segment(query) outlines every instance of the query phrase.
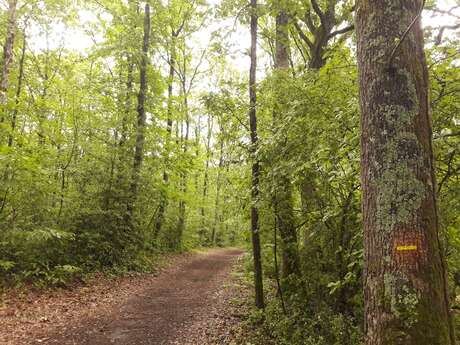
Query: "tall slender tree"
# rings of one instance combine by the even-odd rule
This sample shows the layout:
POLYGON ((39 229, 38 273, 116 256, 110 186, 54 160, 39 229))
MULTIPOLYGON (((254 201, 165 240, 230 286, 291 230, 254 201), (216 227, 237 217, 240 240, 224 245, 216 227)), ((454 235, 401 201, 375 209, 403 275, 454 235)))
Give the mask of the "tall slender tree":
POLYGON ((211 141, 212 137, 213 125, 213 117, 208 115, 207 126, 206 153, 206 157, 205 162, 203 183, 202 196, 202 204, 200 208, 201 223, 200 226, 201 228, 199 232, 200 238, 202 241, 205 239, 206 229, 206 219, 205 204, 207 200, 209 183, 209 165, 212 158, 211 141))
POLYGON ((159 208, 155 224, 154 239, 156 239, 161 232, 164 221, 166 210, 168 206, 168 198, 166 190, 169 184, 169 177, 170 161, 168 156, 171 149, 171 141, 173 122, 173 99, 174 93, 173 93, 176 64, 176 43, 177 39, 184 28, 186 19, 185 16, 181 24, 178 28, 171 28, 171 34, 169 48, 169 57, 168 62, 169 66, 168 81, 167 108, 167 120, 166 127, 167 133, 165 143, 165 167, 163 173, 163 190, 161 191, 159 208))
POLYGON ((250 26, 251 40, 250 57, 249 94, 249 117, 251 144, 252 172, 252 190, 251 194, 252 198, 251 211, 251 228, 254 268, 255 290, 255 298, 256 306, 261 309, 264 308, 264 299, 261 254, 260 235, 259 212, 258 208, 260 171, 260 164, 257 151, 258 145, 257 118, 257 114, 256 110, 257 104, 256 76, 257 66, 257 39, 258 23, 257 0, 251 0, 250 5, 250 26))
POLYGON ((16 129, 17 124, 18 106, 19 108, 20 99, 23 87, 24 71, 24 67, 26 52, 26 39, 27 41, 26 32, 26 24, 24 24, 23 35, 23 39, 21 53, 19 63, 19 70, 17 84, 15 99, 15 106, 12 112, 11 121, 11 132, 8 138, 8 145, 9 147, 13 146, 14 137, 14 133, 16 129))
MULTIPOLYGON (((280 149, 286 145, 277 145, 276 151, 275 167, 280 167, 274 170, 273 202, 278 226, 282 242, 282 273, 284 278, 300 273, 299 262, 299 258, 297 246, 297 237, 294 212, 290 171, 283 165, 285 153, 280 149)), ((276 1, 276 21, 274 78, 275 86, 275 104, 273 114, 274 125, 275 131, 283 131, 283 126, 286 116, 286 94, 289 72, 289 17, 281 1, 276 1)), ((285 142, 287 137, 282 133, 278 136, 285 142)))
MULTIPOLYGON (((224 162, 224 139, 220 137, 219 159, 219 163, 217 167, 216 188, 215 204, 214 211, 214 220, 211 233, 211 244, 214 245, 216 244, 218 223, 221 219, 220 214, 220 199, 222 184, 222 178, 224 162)), ((222 125, 220 131, 223 136, 223 130, 222 125)))
POLYGON ((361 120, 361 158, 362 202, 365 242, 365 314, 368 345, 451 345, 455 343, 449 308, 445 262, 439 239, 439 224, 436 201, 430 110, 428 91, 428 75, 424 52, 423 33, 420 21, 425 0, 358 0, 356 17, 360 76, 361 120))
POLYGON ((9 0, 8 3, 7 18, 8 16, 5 42, 3 48, 2 66, 1 70, 0 81, 0 104, 1 110, 0 119, 0 123, 5 120, 5 108, 8 100, 7 95, 9 83, 9 79, 11 66, 13 62, 14 53, 13 51, 16 33, 17 9, 17 0, 9 0))
POLYGON ((130 196, 127 207, 127 214, 129 221, 128 225, 132 228, 134 228, 134 214, 133 214, 138 192, 138 188, 140 180, 140 176, 144 155, 145 130, 146 124, 146 119, 145 102, 148 89, 147 76, 148 61, 149 59, 148 54, 150 43, 150 6, 147 2, 145 6, 144 23, 144 28, 143 41, 141 55, 141 60, 139 68, 140 74, 140 83, 138 96, 137 113, 138 113, 137 120, 136 139, 135 146, 130 191, 130 196))
MULTIPOLYGON (((181 136, 182 150, 184 159, 188 159, 190 128, 190 119, 189 96, 190 89, 187 86, 187 79, 188 75, 186 54, 185 50, 185 46, 182 47, 183 59, 181 81, 182 103, 183 120, 185 120, 185 131, 181 131, 181 136)), ((182 238, 186 225, 186 214, 187 208, 186 195, 188 188, 188 171, 185 169, 180 172, 179 190, 182 195, 179 200, 178 205, 178 216, 176 228, 176 233, 173 241, 175 248, 180 247, 182 242, 182 238)), ((183 129, 183 121, 181 124, 181 129, 183 129)))

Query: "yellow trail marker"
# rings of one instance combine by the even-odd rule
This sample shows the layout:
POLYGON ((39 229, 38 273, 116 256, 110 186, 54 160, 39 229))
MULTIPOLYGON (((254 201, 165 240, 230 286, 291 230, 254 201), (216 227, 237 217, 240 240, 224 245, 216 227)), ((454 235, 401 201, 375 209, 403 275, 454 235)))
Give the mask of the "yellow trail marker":
POLYGON ((417 246, 415 245, 406 245, 402 246, 397 246, 396 249, 398 251, 410 251, 417 250, 417 246))

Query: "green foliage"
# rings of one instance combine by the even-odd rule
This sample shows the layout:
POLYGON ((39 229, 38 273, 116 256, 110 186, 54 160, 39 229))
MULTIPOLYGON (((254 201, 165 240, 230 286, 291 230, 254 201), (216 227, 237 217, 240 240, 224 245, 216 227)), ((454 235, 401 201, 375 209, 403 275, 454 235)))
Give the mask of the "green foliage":
MULTIPOLYGON (((455 297, 452 302, 453 308, 458 309, 460 289, 460 245, 459 241, 460 235, 460 212, 458 198, 460 194, 460 182, 459 178, 460 166, 459 154, 460 150, 459 137, 459 124, 460 96, 458 91, 460 86, 457 67, 460 55, 456 47, 459 43, 458 37, 445 35, 442 44, 433 47, 427 51, 430 70, 431 92, 431 103, 433 110, 433 118, 434 146, 436 161, 440 217, 441 221, 441 239, 447 258, 449 273, 449 287, 455 297)), ((460 328, 460 320, 457 313, 453 313, 458 337, 460 328)), ((435 40, 438 32, 433 32, 435 40)))
POLYGON ((17 264, 13 261, 0 260, 0 271, 4 274, 11 270, 11 269, 17 264))
POLYGON ((356 326, 359 321, 342 314, 338 314, 332 310, 325 308, 318 312, 313 312, 305 308, 306 304, 299 304, 289 310, 289 316, 285 316, 279 306, 270 305, 266 311, 266 327, 272 332, 271 336, 276 339, 276 344, 291 345, 289 344, 314 345, 361 345, 363 336, 360 328, 356 326))
MULTIPOLYGON (((230 169, 230 161, 241 152, 231 153, 237 134, 225 123, 230 114, 220 114, 218 109, 206 105, 197 86, 205 64, 206 52, 213 60, 217 40, 199 54, 194 50, 197 46, 191 37, 208 25, 213 8, 204 1, 185 2, 181 1, 152 1, 153 22, 147 70, 146 121, 143 165, 139 175, 139 186, 134 196, 132 190, 134 178, 133 164, 138 122, 139 66, 143 33, 143 15, 134 2, 116 3, 105 1, 95 4, 54 0, 48 3, 38 0, 27 4, 18 12, 13 64, 9 76, 8 101, 0 118, 0 278, 3 284, 15 284, 23 281, 54 285, 60 285, 85 273, 100 270, 122 273, 129 270, 150 270, 157 254, 166 251, 186 250, 203 245, 226 245, 241 242, 246 219, 242 216, 239 194, 246 186, 239 177, 246 173, 245 168, 230 169), (74 30, 97 40, 89 52, 71 50, 63 38, 74 30), (208 148, 202 132, 205 122, 215 118, 211 133, 211 144, 208 148), (165 196, 164 213, 161 229, 157 230, 161 197, 165 196), (205 163, 209 166, 206 179, 207 195, 203 197, 205 163), (174 55, 174 76, 170 76, 169 58, 174 55), (26 47, 22 66, 20 62, 24 42, 26 47), (214 244, 210 240, 212 231, 216 234, 214 244), (225 163, 218 165, 219 153, 225 163), (169 97, 167 91, 171 83, 172 92, 169 97), (166 121, 172 121, 170 133, 166 121)), ((6 16, 1 16, 0 28, 6 28, 6 16)), ((7 33, 2 29, 0 38, 4 39, 7 33)))
POLYGON ((74 240, 74 235, 65 231, 51 228, 42 228, 31 231, 23 230, 10 231, 4 235, 3 241, 0 244, 0 253, 2 258, 1 265, 0 278, 5 279, 5 282, 13 283, 24 280, 30 282, 41 282, 51 285, 62 285, 69 278, 78 276, 81 272, 80 268, 70 265, 66 256, 71 245, 74 240))

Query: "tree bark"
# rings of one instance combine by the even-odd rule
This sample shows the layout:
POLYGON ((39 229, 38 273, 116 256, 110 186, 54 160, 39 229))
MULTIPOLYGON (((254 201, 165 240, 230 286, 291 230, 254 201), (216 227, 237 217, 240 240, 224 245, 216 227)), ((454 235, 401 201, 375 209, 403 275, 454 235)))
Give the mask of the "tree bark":
POLYGON ((259 189, 260 165, 257 152, 258 143, 257 122, 256 106, 257 106, 256 80, 257 58, 257 35, 258 25, 257 0, 251 0, 250 3, 251 16, 250 23, 251 43, 250 54, 251 61, 250 65, 249 88, 249 97, 250 101, 249 116, 251 144, 252 168, 252 188, 251 195, 252 199, 251 210, 251 229, 253 253, 255 288, 255 300, 256 306, 260 309, 264 308, 263 280, 262 271, 260 238, 259 213, 258 207, 259 189))
MULTIPOLYGON (((273 199, 274 207, 282 244, 282 275, 284 279, 292 275, 298 275, 300 271, 299 259, 292 193, 292 188, 290 172, 283 165, 284 155, 277 147, 279 157, 275 159, 275 165, 281 163, 280 169, 274 169, 274 190, 273 199)), ((279 8, 276 18, 275 57, 274 72, 275 84, 275 104, 273 115, 275 130, 279 130, 276 125, 281 125, 285 122, 286 102, 286 89, 288 81, 287 79, 289 71, 289 33, 288 28, 289 18, 284 8, 279 8)), ((279 0, 276 5, 281 6, 279 0)))
POLYGON ((455 341, 451 320, 446 280, 446 268, 438 234, 439 228, 434 177, 431 120, 428 91, 428 75, 424 51, 420 16, 424 1, 400 0, 358 0, 357 5, 357 18, 358 63, 360 74, 361 123, 361 160, 362 202, 365 240, 365 309, 367 345, 453 345, 455 341))

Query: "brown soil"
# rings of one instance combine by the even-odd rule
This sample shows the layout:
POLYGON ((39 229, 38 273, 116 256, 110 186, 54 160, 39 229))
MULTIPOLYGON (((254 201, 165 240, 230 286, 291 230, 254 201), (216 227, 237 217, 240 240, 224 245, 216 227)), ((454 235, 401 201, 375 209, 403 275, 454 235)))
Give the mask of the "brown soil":
POLYGON ((244 290, 229 274, 243 251, 235 249, 219 249, 196 255, 189 255, 177 258, 173 264, 158 275, 137 275, 113 280, 103 279, 89 287, 81 287, 66 291, 56 291, 36 296, 30 295, 13 297, 9 296, 0 308, 0 344, 16 345, 31 344, 90 345, 107 345, 111 344, 126 345, 154 345, 179 344, 183 345, 228 344, 233 340, 234 327, 243 316, 238 310, 238 297, 234 294, 244 294, 244 290))

